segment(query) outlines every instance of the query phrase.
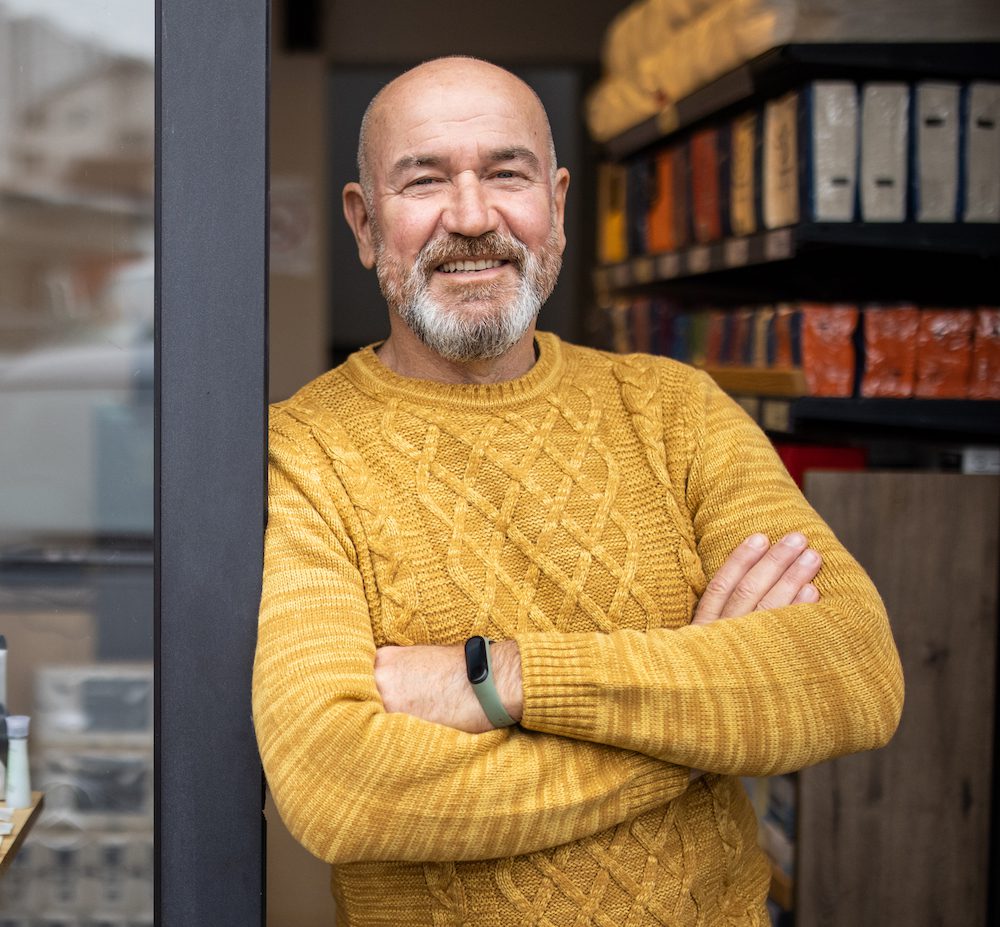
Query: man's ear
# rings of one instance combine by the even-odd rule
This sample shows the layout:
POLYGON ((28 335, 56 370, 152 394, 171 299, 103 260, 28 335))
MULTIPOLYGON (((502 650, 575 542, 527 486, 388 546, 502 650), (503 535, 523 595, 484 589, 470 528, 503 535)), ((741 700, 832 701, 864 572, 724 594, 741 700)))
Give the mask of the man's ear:
POLYGON ((345 185, 342 195, 343 209, 345 218, 353 233, 357 243, 360 262, 368 269, 372 269, 375 264, 374 249, 371 238, 371 221, 361 186, 356 181, 345 185))
POLYGON ((565 247, 566 241, 564 225, 566 198, 570 180, 570 176, 568 170, 564 168, 559 168, 556 174, 553 196, 554 220, 558 231, 560 243, 560 253, 565 247))

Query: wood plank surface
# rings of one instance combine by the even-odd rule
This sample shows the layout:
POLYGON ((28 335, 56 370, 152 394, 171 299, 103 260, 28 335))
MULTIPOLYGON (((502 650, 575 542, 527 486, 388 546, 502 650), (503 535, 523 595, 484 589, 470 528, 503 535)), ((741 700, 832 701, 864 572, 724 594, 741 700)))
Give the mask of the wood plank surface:
POLYGON ((876 582, 886 604, 904 668, 906 699, 901 726, 888 748, 819 765, 800 773, 796 927, 863 927, 953 925, 976 927, 986 924, 995 695, 1000 477, 919 473, 816 473, 807 475, 806 495, 876 582))
MULTIPOLYGON (((32 792, 32 805, 28 808, 15 810, 13 814, 13 830, 11 834, 3 837, 0 846, 0 877, 5 872, 16 856, 18 850, 34 824, 44 804, 44 796, 42 792, 32 792)), ((6 808, 6 802, 0 802, 0 808, 6 808)))

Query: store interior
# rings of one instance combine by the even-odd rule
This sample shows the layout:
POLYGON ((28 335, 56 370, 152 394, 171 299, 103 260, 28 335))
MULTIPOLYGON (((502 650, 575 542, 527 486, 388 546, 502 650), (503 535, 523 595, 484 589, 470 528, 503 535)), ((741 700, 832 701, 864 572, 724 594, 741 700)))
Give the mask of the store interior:
MULTIPOLYGON (((538 324, 568 340, 611 352, 664 354, 705 369, 763 428, 809 500, 871 576, 885 600, 907 682, 901 727, 888 747, 786 775, 746 780, 772 873, 768 910, 774 927, 1000 924, 1000 824, 997 693, 1000 551, 1000 6, 986 0, 574 0, 409 4, 393 0, 271 0, 270 80, 269 399, 277 401, 388 331, 385 303, 341 215, 340 190, 355 177, 359 118, 372 94, 401 71, 436 56, 459 54, 486 58, 524 77, 548 109, 559 161, 571 171, 563 270, 538 324)), ((152 927, 154 916, 154 185, 155 119, 154 4, 0 0, 0 431, 17 439, 0 441, 0 713, 31 715, 32 831, 22 843, 0 834, 0 927, 152 927)), ((266 796, 266 906, 268 927, 328 927, 336 921, 328 866, 296 843, 266 796)))
MULTIPOLYGON (((810 499, 872 574, 886 599, 907 673, 908 701, 902 729, 888 749, 784 777, 747 782, 761 819, 761 838, 773 862, 771 913, 774 924, 986 923, 996 912, 994 725, 997 593, 997 368, 983 375, 992 384, 954 394, 916 386, 918 359, 902 392, 879 382, 874 363, 875 306, 916 326, 932 308, 961 309, 959 326, 974 324, 974 311, 999 301, 990 258, 998 253, 998 226, 952 214, 949 225, 909 210, 900 222, 862 218, 858 177, 851 177, 850 221, 825 221, 796 184, 794 217, 753 204, 750 229, 725 212, 731 189, 716 190, 723 212, 719 229, 655 230, 653 218, 658 153, 686 145, 691 177, 706 133, 754 112, 763 120, 765 105, 820 79, 851 83, 940 81, 957 91, 977 79, 996 82, 995 46, 902 45, 935 39, 987 39, 998 23, 987 7, 961 3, 946 16, 922 10, 902 24, 890 2, 863 16, 860 4, 843 3, 822 26, 804 15, 784 33, 780 22, 739 50, 719 41, 717 52, 666 64, 679 104, 631 98, 608 64, 621 66, 641 3, 516 4, 494 18, 484 5, 438 3, 430 13, 390 2, 365 6, 287 2, 274 4, 271 115, 272 209, 290 220, 272 231, 270 314, 271 399, 281 399, 355 348, 386 336, 385 313, 373 275, 362 269, 340 212, 339 190, 354 177, 355 129, 369 97, 397 72, 428 58, 455 53, 482 56, 522 74, 541 95, 551 116, 560 162, 571 169, 567 257, 559 288, 538 323, 569 339, 611 350, 664 352, 707 367, 766 429, 810 499), (790 312, 796 350, 833 359, 840 348, 851 355, 838 372, 798 356, 791 365, 752 356, 754 347, 727 357, 725 344, 790 312), (489 25, 454 32, 442 24, 477 20, 489 25), (309 216, 293 236, 297 205, 309 216), (812 48, 784 53, 801 36, 812 48), (812 337, 827 338, 821 350, 806 348, 812 337), (776 34, 780 52, 767 54, 776 34)), ((326 925, 333 912, 325 866, 296 845, 268 803, 268 923, 326 925)))

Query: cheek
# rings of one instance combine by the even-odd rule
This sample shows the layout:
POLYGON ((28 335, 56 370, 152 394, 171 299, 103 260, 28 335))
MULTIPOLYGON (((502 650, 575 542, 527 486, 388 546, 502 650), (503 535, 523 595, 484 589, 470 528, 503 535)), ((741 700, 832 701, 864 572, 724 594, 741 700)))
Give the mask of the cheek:
POLYGON ((386 217, 386 229, 390 230, 387 236, 387 245, 399 256, 413 259, 421 249, 434 235, 438 222, 439 211, 429 206, 421 206, 416 204, 412 207, 386 217))
POLYGON ((520 209, 508 210, 507 221, 511 232, 526 245, 533 249, 543 246, 549 239, 551 232, 554 218, 551 206, 547 198, 541 201, 523 205, 520 209))

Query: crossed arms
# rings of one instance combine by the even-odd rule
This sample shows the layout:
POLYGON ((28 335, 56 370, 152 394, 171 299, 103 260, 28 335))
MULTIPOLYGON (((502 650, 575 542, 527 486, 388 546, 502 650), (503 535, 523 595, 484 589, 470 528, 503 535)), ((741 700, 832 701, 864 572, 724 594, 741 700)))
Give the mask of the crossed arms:
MULTIPOLYGON (((754 534, 741 543, 712 578, 698 605, 691 625, 704 627, 723 619, 736 618, 760 610, 778 609, 795 604, 816 604, 821 596, 812 582, 819 571, 823 558, 808 546, 805 536, 795 531, 773 546, 765 534, 754 534)), ((464 648, 460 645, 389 646, 377 648, 375 663, 375 680, 385 711, 404 713, 474 735, 494 729, 482 710, 465 675, 464 648)), ((519 648, 516 639, 493 644, 492 659, 495 683, 508 714, 516 721, 523 719, 524 699, 519 648)))

